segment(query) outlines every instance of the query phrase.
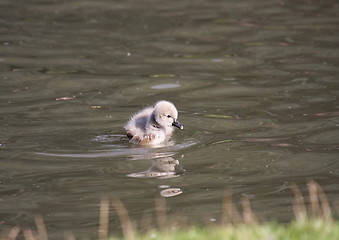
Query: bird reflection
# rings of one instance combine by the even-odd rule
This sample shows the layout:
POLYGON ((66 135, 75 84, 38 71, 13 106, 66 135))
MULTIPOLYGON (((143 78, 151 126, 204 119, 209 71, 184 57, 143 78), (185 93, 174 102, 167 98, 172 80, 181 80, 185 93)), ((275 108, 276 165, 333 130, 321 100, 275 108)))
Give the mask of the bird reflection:
POLYGON ((169 178, 178 177, 180 173, 184 172, 182 165, 180 165, 179 161, 170 156, 166 156, 168 157, 164 157, 156 158, 152 159, 152 163, 151 167, 147 170, 142 172, 132 173, 131 173, 127 175, 128 177, 143 178, 169 178))

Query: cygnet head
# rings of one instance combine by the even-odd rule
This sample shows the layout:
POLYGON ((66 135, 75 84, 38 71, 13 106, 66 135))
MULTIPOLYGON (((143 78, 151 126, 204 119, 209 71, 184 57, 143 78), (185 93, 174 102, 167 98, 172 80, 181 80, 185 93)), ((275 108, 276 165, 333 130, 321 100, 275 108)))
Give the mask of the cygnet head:
POLYGON ((178 116, 178 112, 176 108, 173 103, 166 101, 162 100, 162 101, 157 102, 154 107, 153 114, 154 119, 160 126, 165 127, 169 127, 174 126, 180 129, 183 129, 183 127, 177 120, 178 116))

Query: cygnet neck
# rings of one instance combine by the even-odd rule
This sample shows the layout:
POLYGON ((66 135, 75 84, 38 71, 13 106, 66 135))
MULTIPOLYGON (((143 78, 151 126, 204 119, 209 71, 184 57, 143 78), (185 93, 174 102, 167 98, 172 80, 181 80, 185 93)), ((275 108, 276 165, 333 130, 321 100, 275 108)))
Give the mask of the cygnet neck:
POLYGON ((157 128, 161 128, 161 125, 156 121, 155 116, 155 112, 152 112, 152 113, 150 117, 150 123, 151 123, 153 127, 157 128))

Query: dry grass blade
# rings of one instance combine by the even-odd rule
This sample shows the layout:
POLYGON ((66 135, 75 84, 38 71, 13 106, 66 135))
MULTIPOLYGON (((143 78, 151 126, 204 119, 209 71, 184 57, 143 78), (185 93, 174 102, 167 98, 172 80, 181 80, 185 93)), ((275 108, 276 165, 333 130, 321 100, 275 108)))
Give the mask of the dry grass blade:
POLYGON ((245 224, 253 224, 257 222, 257 220, 254 213, 253 212, 250 205, 249 199, 247 197, 243 197, 241 200, 243 211, 243 220, 245 224))
POLYGON ((310 202, 311 212, 314 218, 316 218, 320 217, 320 205, 319 200, 317 194, 317 186, 313 183, 315 182, 309 182, 307 185, 309 193, 309 198, 310 202))
POLYGON ((332 220, 331 211, 328 200, 324 192, 320 186, 319 185, 319 184, 314 181, 310 181, 308 184, 309 195, 311 204, 311 207, 312 213, 315 218, 319 218, 327 221, 331 221, 332 220))
POLYGON ((8 236, 8 240, 15 240, 19 233, 20 233, 21 229, 18 227, 16 226, 14 227, 9 231, 8 236))
POLYGON ((35 238, 31 229, 26 229, 22 231, 24 232, 23 233, 25 240, 35 240, 35 238))
POLYGON ((143 229, 143 231, 147 232, 151 230, 152 222, 152 218, 150 214, 151 213, 144 213, 140 224, 141 224, 141 229, 143 229))
POLYGON ((124 239, 129 240, 134 240, 135 238, 135 237, 131 220, 130 219, 128 213, 126 209, 122 203, 119 199, 114 199, 112 202, 112 204, 118 215, 123 229, 124 239))
POLYGON ((238 224, 242 222, 241 216, 240 215, 237 209, 233 203, 232 194, 232 192, 230 191, 225 191, 224 199, 223 204, 223 210, 222 223, 223 225, 232 224, 238 224))
POLYGON ((40 215, 36 215, 35 218, 34 218, 37 229, 38 230, 39 240, 48 240, 48 236, 44 222, 43 217, 40 215))
POLYGON ((164 198, 157 197, 155 200, 155 204, 157 217, 157 222, 160 229, 160 230, 164 231, 166 228, 167 221, 166 208, 166 203, 164 198))
POLYGON ((305 221, 307 217, 307 212, 305 206, 304 198, 299 188, 294 184, 292 184, 292 185, 290 188, 294 195, 295 196, 292 207, 295 217, 298 222, 305 222, 305 221))
POLYGON ((107 239, 108 233, 109 214, 109 201, 108 197, 102 197, 100 204, 100 217, 99 222, 100 220, 99 231, 99 240, 103 240, 107 239))

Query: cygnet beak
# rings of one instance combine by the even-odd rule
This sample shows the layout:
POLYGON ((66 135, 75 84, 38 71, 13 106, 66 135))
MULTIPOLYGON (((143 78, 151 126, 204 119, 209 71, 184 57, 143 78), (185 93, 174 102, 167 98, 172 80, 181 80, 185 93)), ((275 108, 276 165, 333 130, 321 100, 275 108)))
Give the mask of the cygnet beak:
POLYGON ((172 126, 174 126, 180 129, 183 129, 183 125, 181 125, 177 120, 173 120, 175 121, 172 123, 172 126))

